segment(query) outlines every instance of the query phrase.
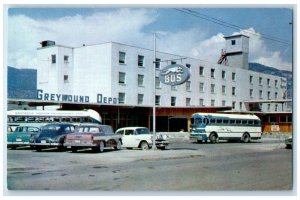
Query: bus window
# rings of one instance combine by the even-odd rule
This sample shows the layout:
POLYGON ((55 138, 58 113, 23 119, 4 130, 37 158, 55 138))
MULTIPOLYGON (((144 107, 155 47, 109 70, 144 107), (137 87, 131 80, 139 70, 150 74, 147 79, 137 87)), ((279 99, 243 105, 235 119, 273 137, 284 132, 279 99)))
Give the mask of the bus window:
POLYGON ((247 124, 247 120, 242 120, 242 124, 247 124))
POLYGON ((236 124, 241 124, 241 120, 236 120, 236 124))
POLYGON ((222 123, 222 119, 217 119, 217 123, 219 124, 222 123))
POLYGON ((209 122, 210 121, 206 118, 203 119, 203 124, 207 125, 209 122))
POLYGON ((211 119, 210 122, 211 123, 213 124, 217 122, 216 121, 215 119, 211 119))
POLYGON ((235 124, 235 120, 230 120, 230 124, 235 124))
POLYGON ((260 125, 260 121, 259 120, 255 120, 254 123, 256 125, 260 125))
POLYGON ((228 124, 229 122, 229 120, 225 119, 223 121, 224 124, 228 124))
POLYGON ((197 124, 202 124, 202 118, 197 118, 196 121, 197 124))
POLYGON ((254 121, 253 120, 249 120, 248 123, 249 125, 253 125, 254 123, 254 121))
POLYGON ((60 122, 60 118, 56 117, 54 117, 53 120, 53 122, 60 122))

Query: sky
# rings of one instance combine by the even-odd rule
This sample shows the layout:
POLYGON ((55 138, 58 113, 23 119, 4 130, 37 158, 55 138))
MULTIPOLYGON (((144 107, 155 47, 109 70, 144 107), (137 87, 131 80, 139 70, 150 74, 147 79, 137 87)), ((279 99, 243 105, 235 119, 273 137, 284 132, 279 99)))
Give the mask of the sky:
POLYGON ((157 33, 156 45, 157 51, 190 57, 213 63, 217 63, 221 50, 225 48, 225 41, 224 37, 241 33, 250 37, 249 62, 254 62, 279 69, 292 71, 293 41, 292 37, 293 27, 293 6, 277 7, 268 6, 262 7, 239 7, 235 6, 215 7, 194 6, 180 7, 176 6, 160 7, 156 6, 138 7, 116 7, 86 6, 82 7, 69 5, 64 7, 31 6, 15 7, 11 6, 7 8, 7 34, 7 65, 18 68, 36 68, 37 64, 36 54, 42 40, 53 40, 58 44, 73 47, 102 43, 111 41, 145 48, 153 49, 153 32, 157 33))

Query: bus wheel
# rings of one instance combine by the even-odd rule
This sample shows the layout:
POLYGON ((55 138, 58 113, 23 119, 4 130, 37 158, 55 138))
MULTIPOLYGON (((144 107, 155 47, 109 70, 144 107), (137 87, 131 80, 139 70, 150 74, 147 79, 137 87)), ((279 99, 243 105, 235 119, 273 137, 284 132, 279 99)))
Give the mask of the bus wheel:
POLYGON ((211 143, 217 143, 217 134, 215 133, 211 133, 209 137, 211 143))
POLYGON ((249 143, 251 141, 251 137, 250 136, 248 133, 244 133, 242 137, 242 141, 245 143, 249 143))

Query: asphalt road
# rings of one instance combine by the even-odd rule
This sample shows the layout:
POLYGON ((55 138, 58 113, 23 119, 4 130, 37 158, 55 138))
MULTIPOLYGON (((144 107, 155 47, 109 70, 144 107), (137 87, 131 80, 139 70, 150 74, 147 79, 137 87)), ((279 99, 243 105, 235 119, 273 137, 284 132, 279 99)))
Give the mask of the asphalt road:
POLYGON ((293 187, 293 151, 285 148, 283 141, 278 139, 265 139, 248 144, 240 143, 230 143, 224 142, 217 144, 199 144, 186 141, 173 141, 166 150, 147 151, 135 150, 124 150, 119 151, 107 150, 103 153, 94 153, 88 150, 80 151, 76 153, 66 152, 59 152, 52 149, 40 152, 36 152, 29 149, 7 150, 7 194, 18 194, 18 192, 29 192, 32 196, 37 191, 41 192, 46 191, 52 193, 74 191, 79 195, 93 192, 97 194, 105 194, 105 192, 137 193, 142 192, 151 193, 160 192, 167 193, 182 192, 188 194, 195 194, 203 192, 238 191, 256 192, 271 191, 282 191, 289 192, 293 187))

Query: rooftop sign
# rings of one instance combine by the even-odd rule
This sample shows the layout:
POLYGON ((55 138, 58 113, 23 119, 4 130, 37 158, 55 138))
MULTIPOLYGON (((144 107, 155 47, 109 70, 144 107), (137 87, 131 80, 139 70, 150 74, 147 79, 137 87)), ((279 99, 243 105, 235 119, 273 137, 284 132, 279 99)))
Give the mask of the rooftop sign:
POLYGON ((173 64, 167 66, 160 71, 159 78, 162 83, 173 86, 182 84, 186 82, 188 80, 190 76, 190 69, 182 65, 177 64, 173 64))

